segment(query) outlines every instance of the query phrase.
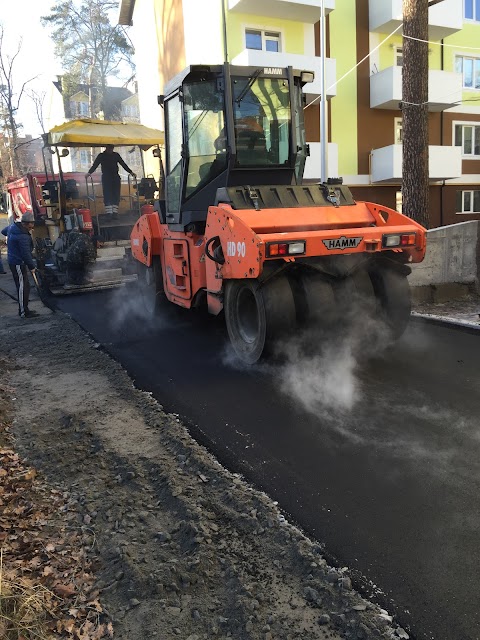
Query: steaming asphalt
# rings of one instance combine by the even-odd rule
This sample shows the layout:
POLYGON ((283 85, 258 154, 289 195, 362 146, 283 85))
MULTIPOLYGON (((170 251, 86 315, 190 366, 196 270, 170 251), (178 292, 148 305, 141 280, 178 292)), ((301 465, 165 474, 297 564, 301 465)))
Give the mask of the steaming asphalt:
POLYGON ((352 569, 356 586, 396 614, 395 622, 410 630, 415 639, 472 640, 480 638, 479 576, 480 486, 480 332, 471 333, 442 326, 413 322, 402 340, 386 354, 356 365, 345 354, 331 353, 324 358, 286 365, 284 369, 238 369, 229 362, 226 334, 222 321, 177 308, 153 327, 130 315, 120 326, 113 319, 125 302, 118 292, 103 292, 57 300, 58 308, 70 314, 127 369, 138 386, 153 393, 166 410, 178 413, 190 426, 195 436, 213 451, 224 464, 267 492, 301 527, 323 545, 328 558, 352 569), (358 398, 350 409, 346 406, 356 391, 358 398))

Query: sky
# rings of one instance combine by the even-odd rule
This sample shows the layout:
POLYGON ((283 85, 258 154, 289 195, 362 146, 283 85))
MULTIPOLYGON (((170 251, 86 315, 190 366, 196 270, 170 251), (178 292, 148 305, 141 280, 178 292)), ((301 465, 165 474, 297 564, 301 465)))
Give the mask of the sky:
MULTIPOLYGON (((19 91, 23 83, 31 78, 39 76, 27 86, 37 92, 46 91, 49 85, 61 71, 61 65, 55 59, 53 53, 53 44, 49 37, 49 31, 43 28, 40 22, 40 17, 49 13, 50 7, 55 4, 54 0, 2 0, 2 8, 0 14, 0 21, 4 29, 4 50, 7 55, 14 55, 21 40, 22 44, 21 51, 14 64, 14 88, 19 91)), ((22 135, 31 134, 35 137, 41 134, 41 128, 38 122, 33 104, 30 98, 24 94, 20 106, 17 122, 24 125, 22 135)))

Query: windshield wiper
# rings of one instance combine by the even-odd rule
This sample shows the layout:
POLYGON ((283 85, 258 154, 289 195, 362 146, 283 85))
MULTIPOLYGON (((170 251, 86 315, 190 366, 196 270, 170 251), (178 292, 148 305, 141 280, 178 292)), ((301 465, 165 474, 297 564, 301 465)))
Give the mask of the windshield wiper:
POLYGON ((239 104, 256 81, 258 77, 263 70, 262 68, 258 68, 252 75, 249 80, 247 84, 236 99, 235 102, 239 104))

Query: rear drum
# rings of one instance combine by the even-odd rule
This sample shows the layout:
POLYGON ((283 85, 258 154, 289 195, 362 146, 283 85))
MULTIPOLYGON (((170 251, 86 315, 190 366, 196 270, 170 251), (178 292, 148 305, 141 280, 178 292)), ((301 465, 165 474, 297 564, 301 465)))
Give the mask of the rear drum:
POLYGON ((135 289, 139 294, 143 310, 149 315, 154 315, 158 312, 160 305, 164 298, 162 270, 159 256, 155 256, 150 268, 138 262, 138 281, 135 289))

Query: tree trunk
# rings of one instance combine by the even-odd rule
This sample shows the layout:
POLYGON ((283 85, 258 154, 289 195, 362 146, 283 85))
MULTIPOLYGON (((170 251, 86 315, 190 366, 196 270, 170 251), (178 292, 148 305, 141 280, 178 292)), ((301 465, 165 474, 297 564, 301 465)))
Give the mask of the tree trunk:
POLYGON ((402 106, 403 141, 403 166, 402 199, 403 213, 428 228, 429 218, 429 175, 428 152, 428 42, 428 0, 403 0, 403 32, 404 36, 403 43, 402 106))

